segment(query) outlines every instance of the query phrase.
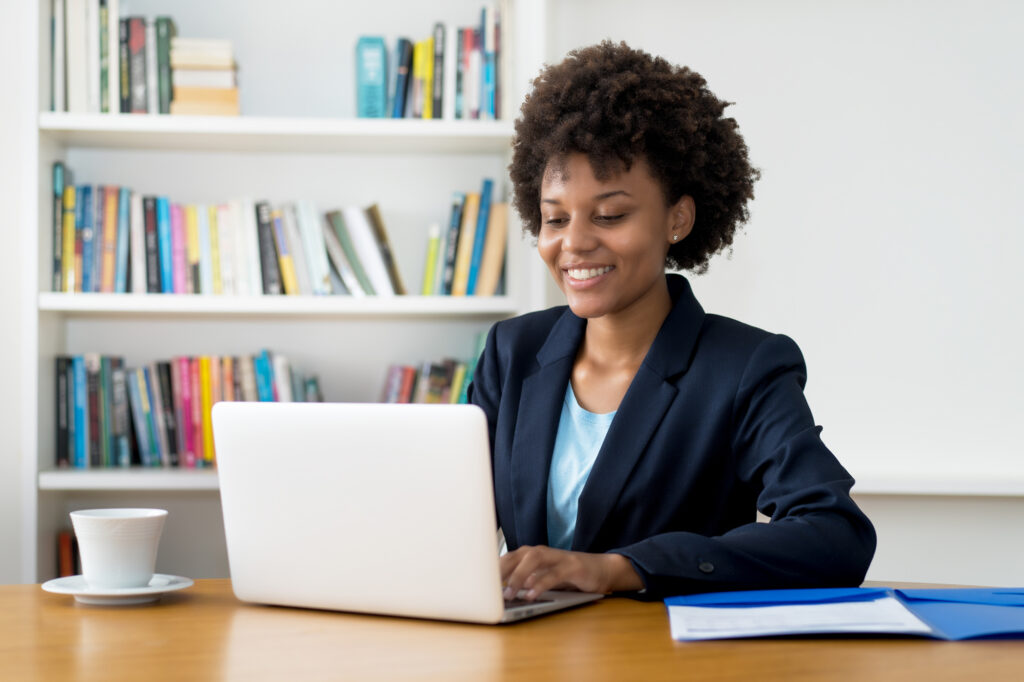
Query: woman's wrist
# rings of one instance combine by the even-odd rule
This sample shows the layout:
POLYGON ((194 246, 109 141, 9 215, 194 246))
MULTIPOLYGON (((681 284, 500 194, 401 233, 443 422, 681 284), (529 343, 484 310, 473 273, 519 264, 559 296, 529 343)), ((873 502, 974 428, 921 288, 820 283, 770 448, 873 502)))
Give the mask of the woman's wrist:
POLYGON ((608 567, 607 580, 604 592, 608 593, 613 592, 636 591, 644 588, 643 582, 630 560, 621 554, 607 552, 604 556, 608 567))

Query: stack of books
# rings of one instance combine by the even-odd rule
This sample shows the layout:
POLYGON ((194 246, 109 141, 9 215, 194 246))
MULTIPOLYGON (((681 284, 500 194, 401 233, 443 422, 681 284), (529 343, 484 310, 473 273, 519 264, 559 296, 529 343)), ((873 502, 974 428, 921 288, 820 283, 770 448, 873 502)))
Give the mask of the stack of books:
POLYGON ((476 335, 473 357, 465 361, 448 358, 420 363, 419 365, 393 364, 388 367, 380 397, 381 402, 396 403, 465 404, 467 400, 467 389, 472 380, 478 357, 482 353, 488 332, 484 330, 476 335))
POLYGON ((232 42, 225 40, 215 40, 173 37, 170 42, 170 62, 173 92, 169 113, 176 114, 207 115, 240 115, 239 94, 232 42))
POLYGON ((286 356, 264 350, 255 355, 178 357, 128 369, 122 357, 92 353, 56 357, 56 463, 59 468, 142 467, 199 468, 216 464, 212 433, 211 408, 218 401, 323 402, 318 377, 295 372, 286 356))
POLYGON ((436 22, 429 37, 415 41, 405 37, 397 38, 390 61, 385 40, 379 36, 362 36, 356 44, 357 116, 369 118, 477 119, 496 119, 501 111, 502 77, 502 22, 497 7, 488 4, 481 9, 479 23, 472 26, 457 26, 436 22))

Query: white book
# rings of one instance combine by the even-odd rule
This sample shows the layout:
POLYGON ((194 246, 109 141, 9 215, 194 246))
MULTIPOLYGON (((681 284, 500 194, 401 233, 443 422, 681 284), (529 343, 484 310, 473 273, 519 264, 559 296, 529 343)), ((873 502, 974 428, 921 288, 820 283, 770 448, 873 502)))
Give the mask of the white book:
POLYGON ((282 216, 283 226, 294 268, 300 296, 312 296, 312 287, 309 268, 297 222, 296 208, 293 203, 286 203, 282 209, 282 216))
POLYGON ((65 0, 53 0, 52 4, 53 30, 52 40, 51 63, 52 110, 56 112, 65 112, 67 107, 66 96, 65 48, 65 0))
POLYGON ((293 398, 291 386, 291 371, 290 364, 286 357, 279 353, 274 353, 272 358, 274 382, 277 389, 277 396, 278 402, 293 402, 293 398))
POLYGON ((443 105, 442 118, 448 120, 455 120, 456 81, 457 77, 457 57, 459 49, 459 27, 450 23, 446 28, 445 47, 443 58, 443 105))
POLYGON ((356 297, 365 297, 366 293, 360 284, 357 277, 337 235, 327 220, 322 225, 325 244, 330 258, 334 265, 340 281, 349 294, 356 297))
POLYGON ((236 86, 236 75, 234 69, 198 69, 178 68, 173 70, 172 75, 174 87, 193 87, 230 89, 236 86))
POLYGON ((481 49, 479 45, 470 51, 467 71, 464 75, 463 82, 464 93, 463 104, 466 118, 480 118, 482 109, 481 105, 482 53, 481 49))
POLYGON ((211 227, 209 217, 209 207, 205 205, 196 206, 197 214, 200 259, 199 264, 199 293, 206 295, 214 294, 214 284, 212 254, 212 242, 211 227))
POLYGON ((86 51, 87 59, 86 63, 87 73, 87 113, 100 113, 100 95, 101 91, 100 84, 101 65, 100 52, 100 29, 99 0, 86 0, 86 51))
POLYGON ((108 16, 108 112, 115 114, 120 113, 120 15, 119 0, 107 0, 108 16))
POLYGON ((322 219, 313 203, 307 200, 300 200, 297 204, 299 226, 309 268, 313 295, 330 295, 332 291, 327 254, 321 227, 322 219))
POLYGON ((147 293, 146 278, 145 226, 142 195, 137 192, 132 192, 130 199, 130 221, 129 238, 131 273, 131 283, 130 290, 134 293, 147 293))
POLYGON ((248 294, 253 295, 259 295, 263 294, 262 279, 262 267, 260 257, 257 220, 254 200, 248 197, 241 200, 241 227, 246 256, 248 277, 248 294))
POLYGON ((234 280, 234 294, 240 296, 246 296, 251 294, 249 287, 248 260, 248 247, 242 219, 242 202, 236 198, 228 202, 233 220, 232 225, 234 232, 234 256, 233 260, 234 280))
POLYGON ((235 270, 236 236, 235 217, 230 204, 219 204, 217 208, 217 232, 220 262, 221 293, 225 295, 234 295, 238 293, 235 285, 236 277, 235 270))
POLYGON ((66 55, 67 111, 75 113, 86 113, 88 109, 88 62, 86 42, 86 0, 66 0, 65 30, 66 40, 66 55))
POLYGON ((157 45, 156 20, 149 17, 146 22, 145 31, 146 44, 145 49, 147 96, 147 112, 151 114, 159 114, 159 108, 157 45))
POLYGON ((377 295, 386 296, 394 296, 395 292, 382 257, 371 225, 364 209, 357 207, 344 207, 343 216, 358 257, 377 295))

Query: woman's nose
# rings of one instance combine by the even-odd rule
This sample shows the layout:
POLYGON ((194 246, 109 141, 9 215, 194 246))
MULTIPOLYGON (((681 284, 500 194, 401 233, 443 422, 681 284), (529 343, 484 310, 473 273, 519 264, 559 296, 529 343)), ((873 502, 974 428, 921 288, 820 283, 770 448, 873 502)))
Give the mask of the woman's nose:
POLYGON ((562 247, 563 251, 580 252, 584 252, 592 250, 596 244, 596 236, 593 231, 591 226, 586 220, 579 218, 571 217, 563 230, 562 247))

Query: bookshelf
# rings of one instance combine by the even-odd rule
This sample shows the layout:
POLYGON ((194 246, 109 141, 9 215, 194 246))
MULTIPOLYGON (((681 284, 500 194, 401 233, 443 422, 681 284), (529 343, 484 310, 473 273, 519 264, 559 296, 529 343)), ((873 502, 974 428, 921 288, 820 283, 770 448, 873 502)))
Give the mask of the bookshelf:
POLYGON ((37 85, 29 104, 36 124, 27 148, 27 174, 21 212, 30 262, 23 285, 22 386, 22 575, 27 583, 55 575, 55 535, 72 509, 88 506, 160 506, 171 511, 158 559, 158 571, 197 577, 227 576, 216 470, 54 470, 55 355, 91 352, 122 355, 129 366, 182 354, 243 354, 269 348, 287 354, 293 365, 318 374, 327 401, 370 401, 378 399, 388 363, 471 356, 475 335, 497 320, 545 305, 544 269, 515 223, 509 225, 506 294, 492 297, 411 296, 388 298, 71 294, 50 292, 51 164, 60 159, 73 171, 75 183, 113 184, 189 202, 210 203, 245 195, 275 202, 309 198, 321 211, 377 202, 385 215, 396 260, 410 290, 419 282, 429 222, 445 222, 451 191, 477 189, 482 176, 494 177, 501 194, 506 194, 512 114, 544 59, 547 8, 544 0, 510 0, 503 4, 511 29, 503 53, 509 61, 502 118, 495 121, 354 119, 354 46, 359 33, 380 33, 392 44, 396 35, 427 36, 434 21, 473 24, 483 3, 479 0, 415 3, 387 0, 354 10, 349 4, 296 0, 286 10, 306 32, 299 41, 281 21, 279 2, 231 0, 212 6, 198 0, 121 2, 122 14, 172 15, 181 35, 232 39, 240 65, 242 117, 50 113, 49 109, 50 1, 37 0, 24 35, 37 85), (272 31, 280 31, 280 42, 266 39, 272 31))

